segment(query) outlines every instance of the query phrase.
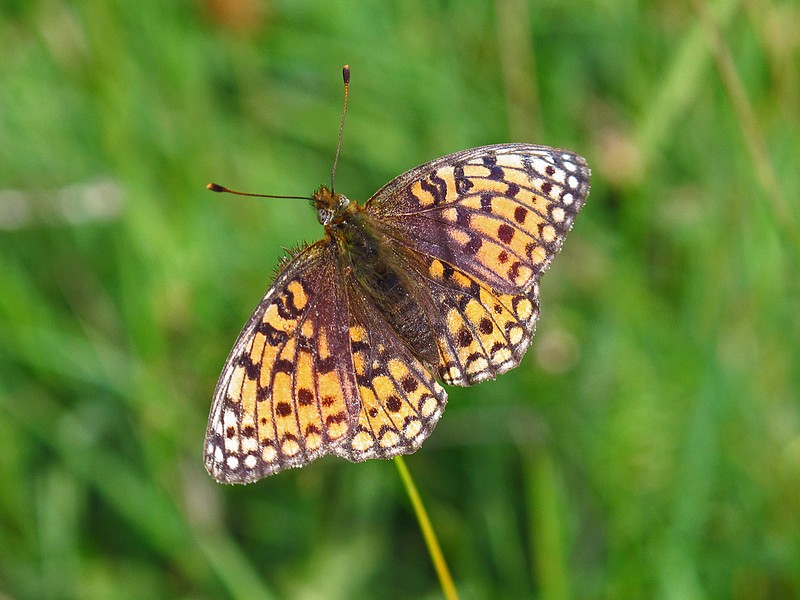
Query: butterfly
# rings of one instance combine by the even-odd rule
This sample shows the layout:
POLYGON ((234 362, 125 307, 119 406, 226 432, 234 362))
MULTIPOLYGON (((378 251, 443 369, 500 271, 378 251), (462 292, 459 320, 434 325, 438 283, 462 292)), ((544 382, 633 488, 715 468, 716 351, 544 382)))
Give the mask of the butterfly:
POLYGON ((557 253, 588 195, 590 171, 584 158, 572 152, 538 145, 509 143, 464 150, 430 161, 393 179, 362 205, 323 185, 312 196, 325 237, 284 261, 274 282, 245 325, 227 359, 215 390, 205 440, 205 468, 220 483, 247 483, 330 454, 355 462, 414 452, 432 432, 444 409, 448 397, 439 382, 465 387, 496 376, 518 365, 531 341, 539 313, 539 279, 557 253))

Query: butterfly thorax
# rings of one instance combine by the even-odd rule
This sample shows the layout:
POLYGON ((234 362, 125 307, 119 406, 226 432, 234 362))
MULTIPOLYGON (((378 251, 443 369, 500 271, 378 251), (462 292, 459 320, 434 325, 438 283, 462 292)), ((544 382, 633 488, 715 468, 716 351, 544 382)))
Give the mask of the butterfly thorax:
POLYGON ((439 361, 439 355, 433 331, 427 315, 431 307, 430 295, 413 282, 409 274, 409 265, 405 264, 402 252, 381 229, 380 225, 372 215, 357 203, 340 194, 331 192, 326 186, 321 186, 314 194, 314 203, 317 210, 319 222, 324 226, 329 238, 336 247, 341 269, 352 276, 361 292, 371 300, 411 351, 426 364, 433 365, 439 361))

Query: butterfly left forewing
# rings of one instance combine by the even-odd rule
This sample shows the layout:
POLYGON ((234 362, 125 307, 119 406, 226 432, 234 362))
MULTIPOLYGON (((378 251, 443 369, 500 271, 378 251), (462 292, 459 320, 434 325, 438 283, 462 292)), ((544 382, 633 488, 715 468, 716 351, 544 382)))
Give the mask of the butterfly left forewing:
POLYGON ((351 436, 359 407, 349 343, 348 316, 343 280, 332 247, 321 242, 305 250, 285 267, 243 329, 226 362, 215 391, 205 442, 205 465, 211 475, 223 483, 248 483, 287 468, 302 466, 325 454, 334 453, 336 446, 351 436))

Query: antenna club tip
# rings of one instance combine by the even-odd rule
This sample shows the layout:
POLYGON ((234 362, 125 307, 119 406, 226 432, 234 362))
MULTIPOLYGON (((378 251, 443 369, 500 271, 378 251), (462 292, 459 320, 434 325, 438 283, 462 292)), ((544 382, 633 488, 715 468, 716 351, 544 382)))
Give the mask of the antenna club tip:
POLYGON ((343 80, 346 85, 350 83, 350 66, 346 64, 346 65, 343 66, 342 72, 343 76, 343 80))
POLYGON ((207 183, 206 188, 211 191, 220 193, 224 191, 224 187, 212 182, 212 183, 207 183))

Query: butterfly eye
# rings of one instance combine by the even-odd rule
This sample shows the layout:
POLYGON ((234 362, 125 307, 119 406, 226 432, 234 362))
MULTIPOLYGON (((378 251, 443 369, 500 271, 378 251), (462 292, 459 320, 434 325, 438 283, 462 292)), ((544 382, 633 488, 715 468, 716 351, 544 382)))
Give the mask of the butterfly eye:
POLYGON ((319 223, 325 226, 329 225, 335 220, 343 215, 350 203, 350 199, 343 195, 337 194, 336 199, 337 203, 331 208, 319 208, 317 212, 317 216, 319 223))

